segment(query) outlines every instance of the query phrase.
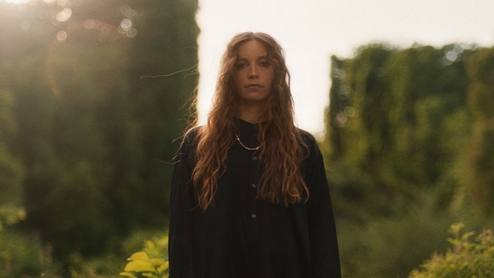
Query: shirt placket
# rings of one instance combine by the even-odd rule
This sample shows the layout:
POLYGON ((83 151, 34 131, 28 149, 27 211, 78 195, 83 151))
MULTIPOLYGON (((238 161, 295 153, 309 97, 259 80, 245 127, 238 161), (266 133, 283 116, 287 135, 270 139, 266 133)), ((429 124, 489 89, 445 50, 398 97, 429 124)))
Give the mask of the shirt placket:
POLYGON ((249 243, 255 245, 255 243, 258 239, 259 233, 259 223, 261 219, 262 215, 258 207, 258 203, 256 200, 259 178, 258 172, 259 166, 259 158, 257 153, 253 153, 250 163, 252 164, 253 174, 251 175, 251 179, 249 185, 249 199, 247 215, 248 219, 249 234, 248 239, 249 237, 249 243))

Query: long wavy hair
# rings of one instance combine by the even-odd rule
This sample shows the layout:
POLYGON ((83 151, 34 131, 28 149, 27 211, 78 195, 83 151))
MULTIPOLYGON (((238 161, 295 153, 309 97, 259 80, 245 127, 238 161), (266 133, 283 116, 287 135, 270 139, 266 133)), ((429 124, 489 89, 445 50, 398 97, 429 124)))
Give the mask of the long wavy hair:
POLYGON ((259 181, 257 198, 275 203, 281 203, 287 206, 294 203, 305 201, 308 197, 308 189, 302 176, 300 166, 307 153, 307 147, 301 138, 299 130, 294 123, 293 101, 290 89, 290 76, 286 65, 282 48, 272 37, 264 33, 245 32, 234 36, 228 45, 222 59, 212 107, 205 125, 199 128, 197 140, 197 163, 193 171, 192 180, 197 194, 198 206, 205 211, 213 202, 219 177, 226 171, 226 164, 227 152, 234 142, 235 118, 239 116, 239 98, 234 85, 234 67, 238 57, 238 47, 247 41, 256 40, 264 45, 267 51, 268 57, 275 73, 270 94, 267 100, 267 107, 262 118, 263 122, 259 124, 258 139, 260 143, 258 154, 264 168, 259 181))

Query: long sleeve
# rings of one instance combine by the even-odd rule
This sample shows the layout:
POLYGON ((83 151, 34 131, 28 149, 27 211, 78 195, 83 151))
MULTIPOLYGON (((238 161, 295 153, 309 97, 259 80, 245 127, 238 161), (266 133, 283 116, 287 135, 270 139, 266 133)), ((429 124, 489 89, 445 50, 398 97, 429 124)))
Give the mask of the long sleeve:
POLYGON ((341 277, 339 253, 338 248, 336 230, 330 194, 324 167, 324 163, 320 152, 314 138, 311 136, 310 144, 308 145, 310 154, 306 168, 306 179, 310 192, 307 208, 312 266, 313 268, 314 278, 337 278, 341 277))
POLYGON ((168 246, 170 270, 169 275, 170 278, 185 278, 193 277, 193 268, 191 264, 193 251, 192 242, 192 216, 191 212, 194 207, 194 191, 192 187, 191 176, 193 167, 192 162, 192 143, 194 135, 190 131, 185 137, 178 152, 176 157, 171 189, 170 206, 169 237, 169 246, 168 246))

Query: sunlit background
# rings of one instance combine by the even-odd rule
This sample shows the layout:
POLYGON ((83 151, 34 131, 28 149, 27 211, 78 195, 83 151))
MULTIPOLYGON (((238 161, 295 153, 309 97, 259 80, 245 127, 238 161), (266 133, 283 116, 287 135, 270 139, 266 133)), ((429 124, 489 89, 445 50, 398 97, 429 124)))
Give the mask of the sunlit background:
MULTIPOLYGON (((211 105, 220 59, 226 45, 233 35, 246 31, 257 31, 269 33, 277 39, 285 50, 287 62, 292 76, 292 91, 295 102, 298 125, 320 137, 324 131, 324 111, 328 102, 330 56, 350 57, 358 46, 374 42, 384 42, 394 46, 407 47, 416 44, 439 46, 455 42, 485 46, 492 45, 494 41, 494 1, 486 0, 449 0, 418 1, 398 0, 377 0, 371 1, 355 0, 323 1, 275 0, 265 1, 261 0, 241 1, 217 0, 213 1, 201 0, 196 18, 200 28, 199 45, 200 94, 198 103, 200 123, 204 123, 211 105)), ((127 33, 129 37, 135 36, 137 32, 131 25, 132 14, 119 25, 120 30, 127 33)), ((65 8, 56 15, 57 21, 64 22, 71 18, 71 8, 65 8)), ((8 3, 25 4, 32 2, 31 0, 3 0, 8 3)), ((66 34, 62 31, 56 37, 62 41, 66 34)), ((61 2, 66 0, 43 0, 47 3, 61 2)), ((90 25, 95 22, 85 22, 90 25)))
POLYGON ((427 1, 393 0, 315 0, 311 1, 289 0, 262 0, 242 1, 220 0, 201 0, 197 20, 201 30, 199 38, 200 68, 201 77, 199 107, 202 122, 211 104, 211 97, 215 85, 220 57, 232 36, 239 32, 250 31, 259 31, 268 33, 275 37, 285 50, 286 58, 292 77, 292 92, 294 97, 298 122, 299 126, 317 135, 322 135, 324 127, 324 110, 328 102, 330 56, 350 57, 356 48, 362 45, 374 42, 383 42, 402 47, 409 47, 416 43, 426 45, 441 46, 449 43, 458 42, 488 46, 494 44, 494 0, 431 0, 427 1))
POLYGON ((490 0, 312 0, 250 0, 0 0, 0 277, 118 277, 123 270, 127 278, 147 270, 146 277, 166 278, 167 256, 167 229, 170 206, 170 187, 174 166, 173 160, 184 133, 193 122, 196 110, 188 108, 199 84, 199 116, 202 124, 211 105, 221 55, 232 36, 242 31, 261 31, 273 35, 284 48, 292 78, 292 87, 298 125, 316 135, 323 156, 337 224, 343 277, 421 278, 426 276, 407 276, 414 270, 429 271, 430 277, 472 277, 467 270, 476 273, 493 273, 494 181, 494 1, 490 0), (455 273, 441 276, 432 274, 434 267, 455 273), (479 237, 461 236, 466 231, 482 232, 479 237), (451 253, 446 263, 440 261, 449 249, 451 253), (141 266, 156 263, 155 271, 141 266), (126 258, 141 250, 130 262, 126 258), (431 261, 428 268, 421 263, 431 261))

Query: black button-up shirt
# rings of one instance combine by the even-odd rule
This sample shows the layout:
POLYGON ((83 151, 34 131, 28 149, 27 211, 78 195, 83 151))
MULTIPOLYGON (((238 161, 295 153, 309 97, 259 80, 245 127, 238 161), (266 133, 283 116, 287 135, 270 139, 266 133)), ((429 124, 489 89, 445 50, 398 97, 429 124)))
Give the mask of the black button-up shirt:
MULTIPOLYGON (((237 142, 229 149, 226 164, 226 172, 219 178, 213 206, 204 211, 198 208, 194 189, 191 182, 191 174, 195 164, 194 160, 196 129, 187 133, 178 152, 172 186, 169 243, 170 278, 240 278, 245 277, 268 278, 341 278, 335 225, 329 192, 322 157, 315 140, 309 133, 300 130, 303 139, 309 150, 309 156, 303 162, 301 169, 310 194, 308 201, 286 207, 282 204, 276 204, 257 199, 257 185, 260 175, 260 162, 255 151, 246 150, 237 142)), ((237 119, 236 124, 243 144, 249 147, 257 147, 257 126, 237 119)))

